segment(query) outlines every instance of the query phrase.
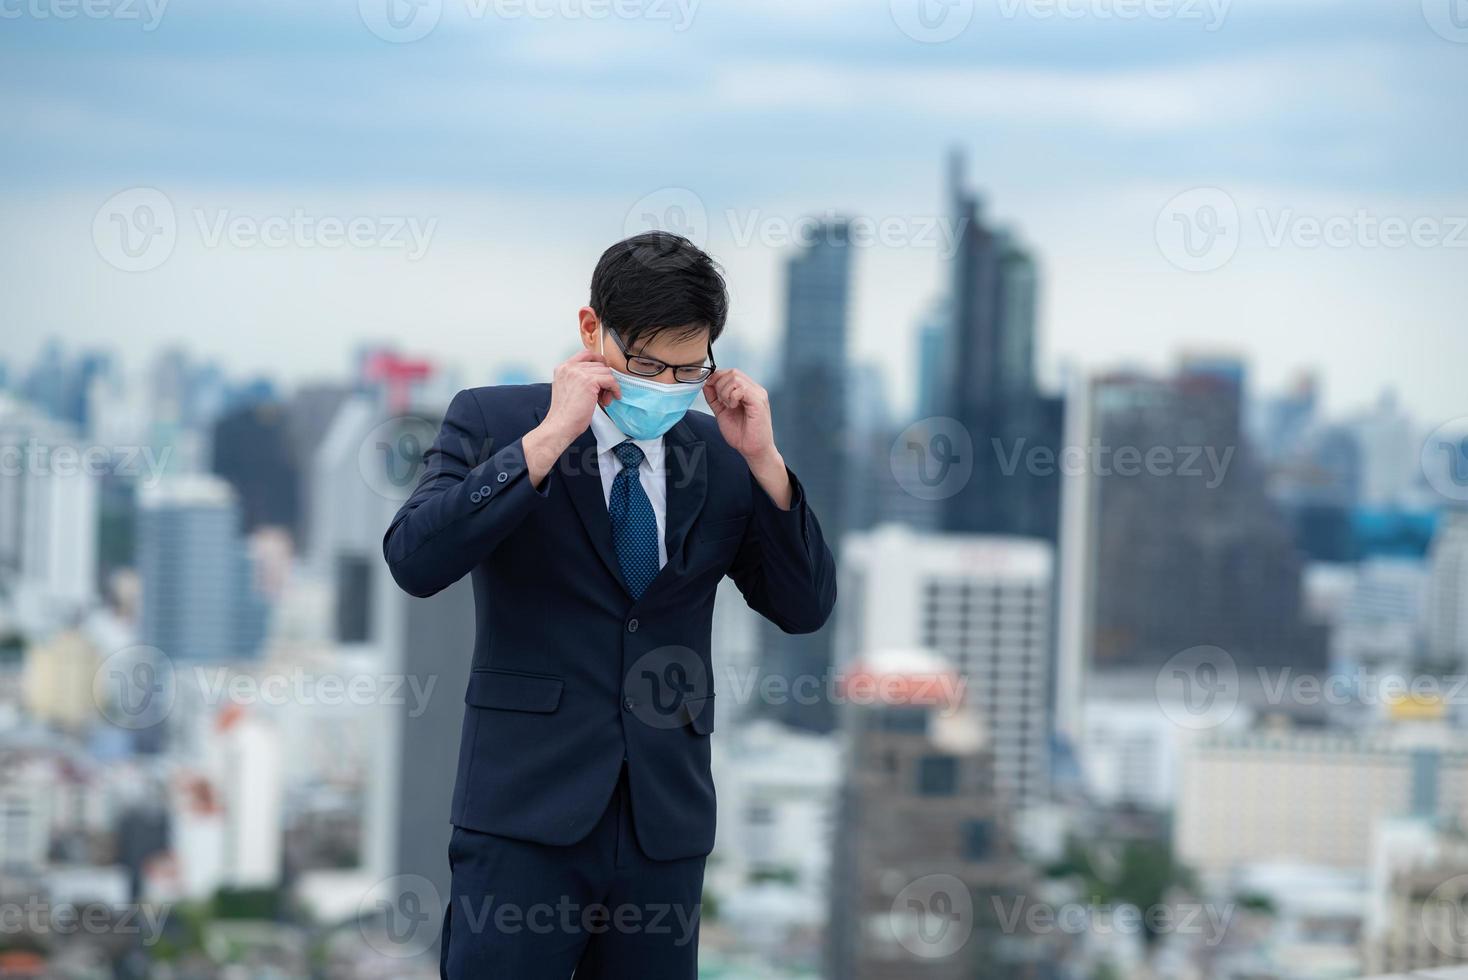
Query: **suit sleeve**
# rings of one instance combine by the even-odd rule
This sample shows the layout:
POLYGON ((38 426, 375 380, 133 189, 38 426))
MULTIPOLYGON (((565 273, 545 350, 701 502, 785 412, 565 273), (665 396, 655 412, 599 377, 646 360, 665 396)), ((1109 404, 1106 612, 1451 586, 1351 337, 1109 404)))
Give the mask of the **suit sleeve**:
POLYGON ((787 633, 810 633, 820 629, 828 619, 836 600, 835 561, 799 482, 791 471, 792 500, 789 510, 781 510, 750 475, 753 500, 752 516, 729 574, 750 607, 787 633))
POLYGON ((425 471, 410 498, 400 507, 384 537, 382 552, 397 585, 413 596, 428 597, 444 589, 466 574, 516 528, 545 493, 531 486, 520 439, 494 451, 480 404, 470 390, 462 390, 453 398, 434 444, 424 453, 425 471), (480 461, 478 455, 492 453, 480 461))

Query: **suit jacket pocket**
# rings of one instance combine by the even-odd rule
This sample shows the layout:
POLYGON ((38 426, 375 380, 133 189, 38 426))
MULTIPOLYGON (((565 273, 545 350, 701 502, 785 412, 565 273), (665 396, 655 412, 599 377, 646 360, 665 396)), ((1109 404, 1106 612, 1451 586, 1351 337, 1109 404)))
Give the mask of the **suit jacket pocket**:
POLYGON ((559 677, 493 668, 476 668, 471 673, 465 700, 472 707, 545 713, 556 711, 565 684, 559 677))

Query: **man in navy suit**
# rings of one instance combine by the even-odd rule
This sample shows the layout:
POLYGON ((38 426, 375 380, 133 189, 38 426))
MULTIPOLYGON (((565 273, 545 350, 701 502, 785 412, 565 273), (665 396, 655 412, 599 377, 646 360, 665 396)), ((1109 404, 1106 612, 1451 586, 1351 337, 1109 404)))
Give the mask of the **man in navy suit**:
POLYGON ((814 632, 826 622, 836 597, 834 561, 800 487, 774 443, 767 392, 741 371, 715 368, 713 346, 725 326, 728 300, 724 282, 713 260, 683 237, 653 232, 622 241, 605 251, 593 274, 589 304, 579 310, 580 352, 556 368, 552 384, 476 388, 458 392, 426 457, 426 473, 385 534, 384 555, 398 585, 415 596, 430 596, 470 573, 476 598, 477 630, 452 804, 451 895, 441 934, 444 978, 692 980, 696 975, 698 921, 705 859, 714 843, 715 803, 709 744, 716 712, 709 639, 716 586, 728 574, 750 606, 787 632, 814 632), (688 410, 701 392, 713 414, 688 410))

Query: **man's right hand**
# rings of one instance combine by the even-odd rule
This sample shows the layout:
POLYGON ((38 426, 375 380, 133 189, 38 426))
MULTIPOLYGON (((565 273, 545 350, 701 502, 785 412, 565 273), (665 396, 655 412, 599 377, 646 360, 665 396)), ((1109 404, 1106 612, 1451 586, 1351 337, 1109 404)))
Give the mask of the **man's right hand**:
POLYGON ((559 457, 590 424, 593 412, 621 396, 620 388, 603 356, 589 350, 583 350, 558 366, 553 376, 551 405, 543 421, 522 438, 528 472, 533 486, 539 487, 559 457))

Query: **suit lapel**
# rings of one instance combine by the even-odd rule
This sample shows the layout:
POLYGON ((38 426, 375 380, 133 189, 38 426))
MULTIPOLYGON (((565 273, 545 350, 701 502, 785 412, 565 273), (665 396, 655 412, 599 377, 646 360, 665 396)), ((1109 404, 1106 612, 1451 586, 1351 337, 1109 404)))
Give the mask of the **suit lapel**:
POLYGON ((666 533, 665 538, 668 562, 649 587, 650 592, 665 574, 680 574, 686 564, 686 542, 691 527, 704 505, 707 492, 707 458, 705 442, 697 439, 685 418, 679 421, 665 436, 664 468, 666 483, 666 533))
MULTIPOLYGON (((589 426, 571 445, 557 462, 554 472, 562 481, 598 555, 625 592, 631 596, 623 577, 613 542, 609 515, 599 473, 596 440, 589 426)), ((543 414, 543 409, 536 408, 537 425, 543 414)))

